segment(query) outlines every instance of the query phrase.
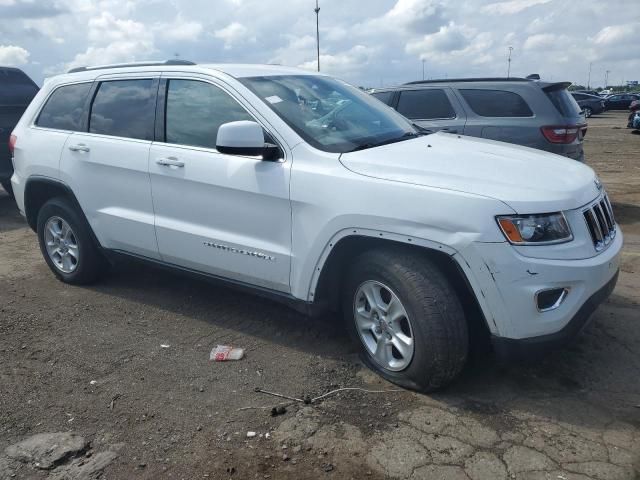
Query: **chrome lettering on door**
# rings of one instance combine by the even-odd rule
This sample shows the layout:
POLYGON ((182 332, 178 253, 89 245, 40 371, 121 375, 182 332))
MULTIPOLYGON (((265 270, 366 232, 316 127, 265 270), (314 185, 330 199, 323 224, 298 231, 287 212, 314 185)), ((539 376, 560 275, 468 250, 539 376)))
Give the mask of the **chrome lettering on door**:
POLYGON ((261 252, 254 251, 250 251, 243 249, 241 249, 222 244, 218 244, 213 242, 205 241, 203 245, 225 251, 231 253, 241 254, 265 260, 271 261, 275 261, 277 259, 273 256, 271 256, 261 252))

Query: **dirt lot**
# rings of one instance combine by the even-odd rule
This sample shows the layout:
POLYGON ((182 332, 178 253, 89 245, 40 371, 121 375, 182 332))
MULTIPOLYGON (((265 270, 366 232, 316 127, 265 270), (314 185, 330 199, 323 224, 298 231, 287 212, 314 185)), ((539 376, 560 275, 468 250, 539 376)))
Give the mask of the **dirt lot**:
POLYGON ((443 392, 428 396, 405 392, 374 394, 347 391, 314 405, 290 404, 285 414, 273 417, 269 413, 280 400, 254 391, 256 387, 295 396, 316 396, 338 387, 391 388, 361 366, 338 318, 310 320, 278 304, 141 265, 120 266, 103 282, 91 288, 71 287, 56 281, 41 258, 35 238, 4 193, 0 193, 0 478, 177 478, 253 478, 298 479, 310 478, 523 479, 638 479, 640 458, 640 137, 623 128, 625 114, 607 114, 591 119, 586 142, 587 161, 599 172, 614 202, 617 216, 626 236, 621 276, 614 294, 573 346, 531 366, 499 366, 490 355, 473 361, 457 384, 443 392), (4 449, 37 433, 73 432, 83 437, 67 450, 46 453, 52 464, 12 460, 4 449), (233 363, 209 363, 209 350, 219 342, 246 347, 246 359, 233 363))

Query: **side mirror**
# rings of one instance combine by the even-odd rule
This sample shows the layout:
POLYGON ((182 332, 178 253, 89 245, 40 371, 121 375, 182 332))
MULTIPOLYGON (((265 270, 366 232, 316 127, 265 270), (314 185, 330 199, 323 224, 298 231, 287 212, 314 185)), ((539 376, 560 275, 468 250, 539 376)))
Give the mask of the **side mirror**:
POLYGON ((278 146, 265 143, 265 139, 263 129, 258 123, 251 121, 236 121, 222 124, 218 130, 216 142, 216 149, 221 153, 233 155, 250 156, 262 156, 264 160, 276 160, 279 158, 280 150, 278 146))

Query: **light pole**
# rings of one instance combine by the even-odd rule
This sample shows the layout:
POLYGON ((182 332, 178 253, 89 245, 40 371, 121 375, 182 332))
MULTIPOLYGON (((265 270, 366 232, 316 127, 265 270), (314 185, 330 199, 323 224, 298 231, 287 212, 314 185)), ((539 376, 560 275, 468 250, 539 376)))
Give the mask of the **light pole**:
POLYGON ((314 11, 316 14, 316 23, 317 55, 317 69, 319 73, 320 71, 320 49, 319 28, 319 16, 320 8, 318 4, 318 0, 316 0, 316 9, 315 7, 314 11))
POLYGON ((587 85, 587 89, 590 90, 590 80, 592 68, 592 62, 590 62, 589 67, 588 80, 587 85))
POLYGON ((609 87, 608 86, 608 78, 610 71, 611 70, 606 70, 605 75, 605 88, 609 87))
POLYGON ((425 63, 426 61, 423 57, 422 62, 422 79, 424 82, 425 78, 425 63))
POLYGON ((510 78, 510 70, 511 60, 513 48, 514 47, 510 46, 508 48, 509 52, 508 59, 508 67, 507 78, 510 78))

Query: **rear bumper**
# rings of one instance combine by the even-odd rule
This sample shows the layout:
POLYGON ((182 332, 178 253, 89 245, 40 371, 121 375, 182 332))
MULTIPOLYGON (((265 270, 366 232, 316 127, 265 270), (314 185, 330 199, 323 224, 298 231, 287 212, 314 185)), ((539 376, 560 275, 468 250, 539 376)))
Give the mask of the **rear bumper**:
POLYGON ((586 300, 564 328, 557 332, 550 334, 535 337, 520 339, 513 339, 495 336, 491 338, 495 353, 499 358, 512 360, 534 358, 550 351, 566 345, 584 329, 590 321, 595 310, 607 299, 614 289, 619 275, 619 270, 607 283, 586 300))

